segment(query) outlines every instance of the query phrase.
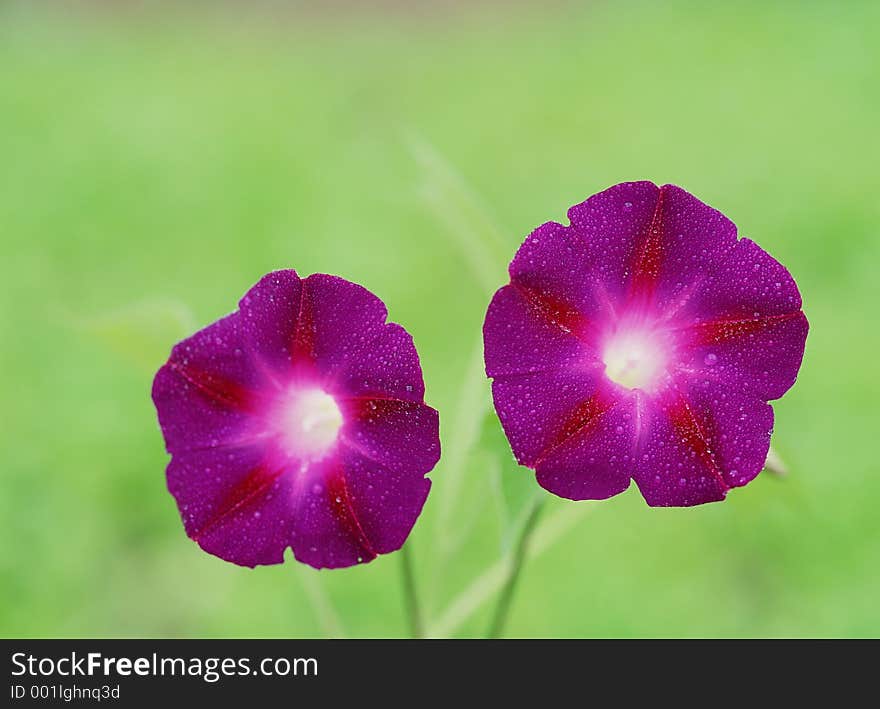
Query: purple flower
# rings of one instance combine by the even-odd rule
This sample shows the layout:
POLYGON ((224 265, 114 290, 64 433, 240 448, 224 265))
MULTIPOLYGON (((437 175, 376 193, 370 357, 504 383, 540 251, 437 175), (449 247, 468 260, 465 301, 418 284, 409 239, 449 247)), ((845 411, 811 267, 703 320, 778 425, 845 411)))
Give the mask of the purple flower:
POLYGON ((171 460, 167 469, 168 488, 177 501, 187 534, 207 552, 243 566, 280 563, 288 546, 298 560, 318 568, 338 568, 369 561, 402 546, 421 511, 431 485, 424 475, 434 467, 440 455, 437 412, 423 403, 424 387, 419 360, 411 338, 401 326, 387 322, 385 305, 363 287, 333 276, 317 274, 301 280, 293 269, 266 274, 239 302, 239 309, 176 345, 155 378, 152 393, 171 460))
POLYGON ((519 463, 534 469, 540 486, 569 499, 604 499, 626 490, 633 478, 649 506, 687 506, 723 499, 731 488, 745 485, 759 473, 767 456, 774 415, 767 401, 781 397, 794 383, 802 359, 808 327, 797 286, 787 270, 749 239, 738 239, 735 224, 679 187, 637 182, 616 185, 569 209, 570 227, 550 222, 539 227, 525 240, 509 267, 511 282, 497 291, 489 307, 484 326, 486 372, 491 379, 496 410, 519 463))

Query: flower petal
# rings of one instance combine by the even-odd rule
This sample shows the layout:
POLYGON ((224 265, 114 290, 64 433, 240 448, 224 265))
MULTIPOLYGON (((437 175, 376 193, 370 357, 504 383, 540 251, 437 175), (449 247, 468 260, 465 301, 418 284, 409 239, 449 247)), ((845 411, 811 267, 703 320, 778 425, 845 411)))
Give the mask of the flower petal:
POLYGON ((404 543, 422 509, 432 483, 424 476, 435 466, 440 454, 438 412, 420 402, 370 395, 353 396, 348 388, 340 400, 346 422, 341 432, 341 444, 333 465, 326 468, 326 495, 316 487, 304 492, 312 501, 301 506, 295 526, 296 534, 294 553, 299 560, 319 568, 335 568, 368 561, 377 555, 395 551, 404 543))
POLYGON ((383 554, 392 552, 400 548, 406 540, 426 501, 432 482, 416 467, 408 468, 397 461, 395 465, 383 465, 374 458, 366 456, 359 451, 348 449, 341 456, 351 513, 374 553, 383 554))
POLYGON ((774 421, 773 409, 769 404, 742 391, 724 385, 703 383, 686 387, 686 397, 691 410, 726 484, 731 488, 745 485, 757 476, 763 468, 767 457, 774 421))
POLYGON ((268 462, 260 445, 231 449, 206 449, 176 453, 167 467, 168 488, 177 501, 187 534, 206 551, 228 561, 246 566, 282 563, 284 552, 291 540, 290 479, 284 467, 273 467, 268 462))
POLYGON ((501 375, 492 384, 494 404, 515 456, 520 464, 534 468, 540 485, 555 494, 570 499, 605 499, 629 487, 634 442, 632 406, 621 405, 616 391, 607 384, 602 365, 581 362, 577 367, 518 375, 501 375))
POLYGON ((242 323, 242 330, 257 363, 270 366, 276 375, 286 374, 291 368, 297 345, 298 325, 303 305, 303 282, 293 269, 270 272, 265 276, 245 294, 239 303, 242 323))
POLYGON ((775 259, 750 239, 742 237, 727 255, 712 268, 702 288, 689 300, 686 313, 698 323, 722 318, 727 319, 751 318, 756 311, 763 315, 781 315, 798 312, 802 305, 800 293, 789 271, 775 259))
POLYGON ((386 323, 371 342, 358 343, 351 346, 327 365, 332 369, 335 388, 346 395, 355 395, 365 397, 392 397, 403 401, 420 402, 424 399, 424 383, 418 356, 411 336, 400 326, 394 323, 386 323))
POLYGON ((594 499, 605 499, 620 493, 629 487, 633 462, 635 423, 631 400, 603 401, 593 399, 590 404, 580 407, 583 424, 539 459, 535 464, 536 478, 541 486, 559 496, 573 500, 594 499))
POLYGON ((343 431, 340 458, 352 511, 370 546, 377 553, 388 553, 397 549, 403 544, 422 509, 432 483, 425 476, 436 464, 440 456, 439 421, 437 411, 423 404, 392 399, 362 398, 343 401, 348 421, 343 431))
POLYGON ((649 296, 658 307, 667 308, 686 294, 694 281, 736 243, 736 227, 731 221, 681 188, 671 185, 658 188, 649 181, 616 185, 571 208, 569 214, 572 225, 585 236, 591 262, 594 258, 601 266, 593 269, 593 273, 600 274, 609 294, 618 303, 649 296))
POLYGON ((760 472, 767 454, 773 422, 772 408, 761 400, 710 383, 678 389, 672 388, 655 398, 640 397, 638 435, 639 446, 634 477, 646 501, 652 506, 688 506, 724 499, 729 488, 746 484, 760 472))
MULTIPOLYGON (((335 456, 310 472, 305 482, 294 485, 293 499, 295 503, 296 511, 293 517, 293 549, 296 559, 317 568, 341 568, 371 561, 379 553, 363 526, 355 508, 347 477, 347 466, 335 456)), ((424 502, 422 498, 419 502, 419 511, 424 502)), ((380 525, 385 523, 384 517, 380 525)))
MULTIPOLYGON (((660 193, 659 188, 651 182, 642 181, 618 184, 592 196, 582 203, 568 209, 568 216, 573 228, 582 235, 585 248, 583 254, 562 257, 567 261, 584 259, 593 266, 598 277, 615 303, 622 301, 629 283, 638 249, 644 242, 654 219, 660 193)), ((547 261, 555 268, 562 268, 557 255, 553 261, 547 261)))
POLYGON ((496 377, 561 369, 577 365, 581 362, 596 359, 571 328, 576 326, 543 302, 532 299, 523 289, 511 284, 503 287, 496 292, 489 306, 483 327, 485 364, 487 376, 496 377))
POLYGON ((654 221, 637 253, 631 289, 635 292, 646 288, 652 290, 655 306, 661 309, 674 308, 677 301, 686 296, 711 268, 733 248, 737 240, 737 227, 719 211, 709 206, 679 187, 665 184, 660 190, 654 221))
MULTIPOLYGON (((228 561, 245 566, 282 563, 286 548, 291 546, 297 559, 317 568, 340 568, 372 560, 378 552, 362 527, 348 487, 346 464, 339 454, 317 462, 280 461, 273 466, 263 450, 256 446, 229 451, 209 450, 190 452, 174 456, 168 468, 169 489, 177 500, 188 534, 206 551, 228 561)), ((402 504, 413 491, 412 486, 398 493, 402 499, 393 501, 394 508, 389 516, 385 506, 376 506, 377 513, 371 530, 381 541, 380 532, 387 525, 391 534, 399 534, 402 504)), ((420 510, 428 491, 425 487, 410 503, 420 510)), ((417 511, 409 522, 408 532, 418 515, 417 511)))
POLYGON ((363 287, 338 277, 324 274, 313 274, 305 280, 305 301, 302 312, 307 322, 302 324, 300 330, 303 338, 308 340, 309 350, 314 361, 322 368, 338 368, 357 358, 376 338, 385 324, 388 310, 380 299, 363 287))
POLYGON ((317 568, 336 568, 369 561, 377 555, 395 551, 403 544, 420 513, 432 484, 425 476, 435 465, 440 455, 438 412, 424 404, 387 398, 352 397, 341 400, 346 420, 340 444, 331 461, 321 463, 321 480, 309 473, 315 484, 301 487, 294 526, 295 536, 293 547, 296 558, 317 568))
POLYGON ((788 270, 750 240, 743 238, 717 267, 701 289, 688 302, 685 315, 693 320, 693 324, 684 328, 682 334, 686 355, 683 364, 695 379, 711 379, 725 383, 732 388, 745 390, 764 400, 779 398, 793 385, 802 361, 808 328, 806 317, 800 310, 801 299, 796 285, 788 270))
POLYGON ((439 419, 437 411, 421 403, 383 398, 359 398, 342 400, 345 411, 346 424, 342 431, 342 443, 349 448, 389 469, 398 472, 407 472, 420 478, 435 466, 440 456, 439 419))
POLYGON ((596 399, 605 378, 601 366, 591 366, 579 370, 565 369, 519 375, 507 375, 499 377, 492 384, 493 401, 501 423, 517 461, 524 466, 534 467, 538 460, 578 429, 591 409, 596 408, 596 399))
POLYGON ((605 252, 589 242, 582 231, 553 222, 547 222, 533 231, 519 249, 509 268, 511 282, 528 294, 533 301, 543 301, 545 312, 556 313, 556 320, 569 329, 585 330, 596 319, 613 315, 616 299, 612 295, 620 296, 620 288, 614 289, 609 294, 608 283, 616 280, 606 272, 605 252))
POLYGON ((179 343, 173 348, 169 360, 158 372, 153 382, 152 395, 169 452, 241 443, 255 434, 249 412, 258 398, 259 380, 249 363, 237 313, 223 318, 179 343))
POLYGON ((400 325, 385 322, 388 313, 382 301, 362 287, 334 276, 315 274, 302 281, 292 269, 270 273, 248 292, 240 303, 241 315, 249 345, 261 363, 270 365, 275 377, 283 381, 290 369, 305 363, 334 385, 335 391, 358 394, 384 394, 411 401, 421 401, 424 395, 424 384, 417 354, 411 337, 400 325))
POLYGON ((361 286, 334 276, 315 274, 304 280, 304 301, 299 329, 300 347, 321 377, 330 382, 333 389, 346 395, 385 395, 411 401, 420 401, 424 394, 424 384, 417 354, 410 335, 398 324, 386 323, 387 311, 381 300, 361 286))

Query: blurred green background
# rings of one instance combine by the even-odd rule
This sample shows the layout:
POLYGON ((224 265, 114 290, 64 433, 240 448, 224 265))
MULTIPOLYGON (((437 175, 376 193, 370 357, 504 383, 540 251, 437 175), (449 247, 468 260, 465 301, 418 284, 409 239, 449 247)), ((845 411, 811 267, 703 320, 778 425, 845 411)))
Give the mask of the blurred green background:
POLYGON ((647 509, 635 488, 600 505, 549 499, 535 548, 514 602, 510 636, 875 636, 880 634, 880 466, 877 453, 880 140, 880 3, 594 3, 379 3, 294 4, 0 3, 0 338, 0 447, 0 636, 397 636, 405 633, 396 554, 350 570, 318 573, 293 562, 249 571, 208 556, 186 537, 162 473, 167 461, 149 394, 151 378, 175 341, 229 311, 263 272, 284 267, 337 274, 373 289, 414 336, 422 358, 429 403, 440 410, 445 457, 432 474, 434 489, 411 540, 433 634, 483 634, 499 568, 525 504, 538 492, 529 471, 517 468, 487 409, 488 383, 479 374, 477 342, 490 291, 505 281, 505 264, 530 229, 612 183, 635 178, 677 183, 724 212, 790 269, 799 282, 812 330, 798 383, 776 407, 774 443, 791 470, 784 480, 766 474, 722 503, 684 510, 647 509))

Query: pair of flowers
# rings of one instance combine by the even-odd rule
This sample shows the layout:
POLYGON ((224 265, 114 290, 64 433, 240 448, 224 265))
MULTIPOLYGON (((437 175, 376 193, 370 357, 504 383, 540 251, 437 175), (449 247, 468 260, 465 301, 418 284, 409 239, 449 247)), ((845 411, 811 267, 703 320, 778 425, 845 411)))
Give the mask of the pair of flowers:
MULTIPOLYGON (((496 409, 518 462, 535 470, 540 486, 568 499, 603 499, 624 491, 634 479, 649 506, 687 506, 723 499, 731 488, 745 485, 761 471, 767 454, 774 417, 768 401, 782 396, 794 382, 801 363, 808 326, 797 287, 788 271, 749 239, 738 239, 733 222, 676 186, 637 182, 614 186, 569 209, 570 227, 550 221, 534 230, 509 264, 510 282, 495 293, 484 321, 485 362, 496 409)), ((171 460, 167 469, 168 488, 177 501, 187 534, 207 552, 245 566, 279 563, 290 546, 298 560, 317 568, 349 566, 401 548, 423 507, 432 484, 425 476, 440 458, 438 413, 424 403, 424 385, 417 352, 407 331, 387 319, 384 303, 359 285, 321 273, 301 279, 293 269, 266 274, 240 301, 239 309, 176 345, 153 381, 153 397, 171 460)))

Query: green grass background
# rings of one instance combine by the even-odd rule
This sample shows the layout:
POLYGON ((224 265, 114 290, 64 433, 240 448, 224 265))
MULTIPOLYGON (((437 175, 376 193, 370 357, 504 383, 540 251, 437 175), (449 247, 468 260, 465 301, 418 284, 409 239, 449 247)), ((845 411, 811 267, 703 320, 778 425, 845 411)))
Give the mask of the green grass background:
MULTIPOLYGON (((430 616, 436 620, 472 578, 509 548, 511 522, 535 487, 529 471, 515 467, 493 421, 482 417, 489 383, 467 374, 492 284, 502 284, 505 264, 530 229, 612 183, 635 178, 677 183, 721 210, 788 267, 798 280, 812 329, 797 386, 777 405, 774 443, 792 470, 785 480, 763 475, 723 503, 682 510, 647 509, 636 489, 596 506, 549 499, 546 515, 577 514, 574 526, 528 565, 514 605, 508 634, 520 636, 869 636, 880 635, 880 465, 878 461, 878 262, 880 258, 880 3, 705 3, 463 4, 410 11, 395 2, 367 12, 356 3, 278 10, 165 5, 110 13, 107 4, 38 4, 0 3, 0 448, 0 636, 392 636, 405 634, 395 554, 354 569, 317 573, 296 563, 244 570, 202 553, 185 535, 163 479, 167 458, 149 394, 151 379, 173 342, 234 308, 239 296, 265 272, 284 267, 342 275, 375 291, 413 335, 423 361, 428 402, 440 410, 445 457, 432 474, 434 490, 410 540, 430 616), (450 486, 449 454, 464 461, 461 489, 450 486), (482 428, 476 449, 461 455, 476 426, 482 428)), ((482 634, 491 605, 480 604, 453 632, 469 636, 482 634)))

